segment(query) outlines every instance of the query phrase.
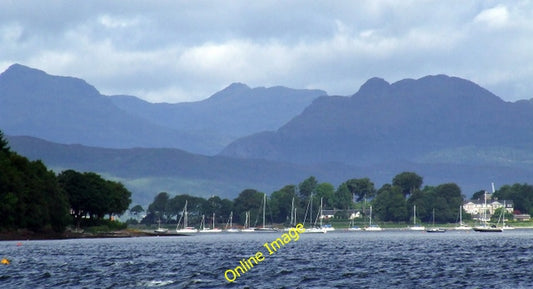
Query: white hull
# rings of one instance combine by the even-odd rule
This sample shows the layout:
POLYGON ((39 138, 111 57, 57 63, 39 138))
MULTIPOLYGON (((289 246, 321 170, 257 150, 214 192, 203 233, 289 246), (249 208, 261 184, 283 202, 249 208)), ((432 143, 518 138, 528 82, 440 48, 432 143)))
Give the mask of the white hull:
POLYGON ((352 227, 347 229, 349 230, 347 231, 361 231, 363 230, 359 227, 352 227))
POLYGON ((442 233, 446 232, 446 230, 441 228, 430 228, 432 229, 428 229, 427 232, 430 233, 442 233))
POLYGON ((255 231, 258 232, 277 232, 278 230, 279 229, 268 227, 264 227, 260 228, 256 228, 255 231))
POLYGON ((200 230, 197 232, 202 233, 219 233, 223 231, 220 229, 202 229, 204 230, 200 230))
POLYGON ((376 226, 369 226, 371 227, 367 227, 363 230, 368 231, 382 231, 384 230, 380 227, 376 226))
POLYGON ((461 225, 456 227, 455 226, 455 230, 471 230, 474 229, 470 226, 465 225, 461 225))
POLYGON ((327 230, 323 228, 308 228, 302 233, 327 233, 327 230))
POLYGON ((198 230, 191 227, 187 227, 187 228, 180 229, 176 229, 176 233, 181 234, 194 234, 198 233, 198 230))
POLYGON ((424 231, 425 229, 425 227, 423 226, 412 226, 414 227, 409 227, 409 230, 414 231, 424 231))

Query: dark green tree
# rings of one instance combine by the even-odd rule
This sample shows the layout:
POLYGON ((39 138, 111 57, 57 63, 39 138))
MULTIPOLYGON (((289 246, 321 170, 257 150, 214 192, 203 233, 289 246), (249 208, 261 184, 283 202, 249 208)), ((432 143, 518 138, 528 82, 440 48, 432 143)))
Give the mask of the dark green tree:
POLYGON ((493 194, 493 198, 497 198, 502 201, 505 200, 512 200, 513 202, 515 211, 522 213, 533 214, 533 186, 525 183, 523 184, 516 183, 512 185, 505 185, 503 186, 493 194))
POLYGON ((437 186, 435 189, 436 198, 434 202, 434 206, 437 211, 435 213, 435 218, 436 222, 447 222, 451 223, 456 221, 458 217, 460 209, 462 205, 464 197, 462 196, 461 191, 458 185, 454 183, 448 183, 437 186))
POLYGON ((432 198, 433 198, 432 194, 428 194, 428 187, 422 190, 417 190, 411 194, 407 202, 407 210, 409 213, 409 221, 411 224, 413 216, 412 211, 413 213, 414 206, 416 206, 416 213, 417 221, 420 222, 420 221, 427 222, 428 218, 432 213, 432 198))
MULTIPOLYGON (((166 216, 170 219, 164 220, 167 222, 177 222, 177 221, 182 214, 185 204, 185 202, 192 198, 188 195, 177 195, 167 201, 166 204, 165 208, 166 216)), ((156 220, 152 220, 156 222, 158 221, 156 220)), ((155 198, 154 201, 155 203, 155 198)))
POLYGON ((263 201, 264 194, 256 190, 252 189, 244 189, 234 201, 234 217, 237 217, 239 222, 244 223, 245 219, 245 212, 250 211, 250 218, 252 225, 257 221, 260 214, 261 205, 263 201))
POLYGON ((53 230, 57 232, 63 231, 69 221, 68 216, 68 205, 65 194, 61 190, 54 173, 48 170, 41 161, 30 161, 26 158, 15 153, 7 149, 7 142, 3 141, 2 148, 0 151, 0 231, 4 230, 27 229, 34 231, 48 231, 53 230))
POLYGON ((339 186, 335 192, 333 205, 334 203, 334 208, 342 209, 344 210, 348 209, 353 208, 353 195, 348 186, 347 183, 344 183, 339 186))
POLYGON ((304 202, 307 203, 308 199, 309 200, 310 195, 316 193, 316 189, 318 185, 318 182, 314 176, 311 176, 299 184, 298 188, 299 188, 300 199, 304 202))
POLYGON ((130 214, 131 214, 136 217, 137 217, 145 211, 141 205, 137 205, 133 206, 130 210, 130 214))
POLYGON ((392 183, 393 186, 397 186, 401 188, 403 194, 405 198, 417 190, 420 190, 421 186, 423 182, 423 178, 415 173, 413 172, 402 172, 394 177, 392 183))
POLYGON ((221 216, 223 216, 227 218, 229 218, 230 213, 233 212, 234 208, 234 206, 233 201, 232 201, 228 199, 222 199, 221 204, 221 213, 220 211, 221 216))
POLYGON ((169 194, 166 192, 160 192, 155 196, 153 201, 148 207, 147 212, 150 216, 151 222, 157 222, 159 219, 162 222, 167 222, 167 218, 169 214, 172 215, 172 214, 168 206, 169 202, 169 194))
POLYGON ((290 219, 292 203, 293 197, 295 201, 295 207, 298 203, 298 199, 296 195, 296 186, 292 185, 287 185, 281 189, 272 193, 270 197, 270 206, 272 213, 272 217, 274 222, 282 223, 283 222, 287 223, 290 219))
POLYGON ((476 192, 472 195, 471 201, 472 200, 484 201, 484 197, 486 192, 485 190, 481 190, 476 192))
POLYGON ((111 216, 124 214, 131 202, 131 193, 121 183, 106 180, 96 173, 90 172, 80 173, 73 170, 65 170, 58 177, 58 181, 63 191, 66 195, 74 218, 77 226, 81 226, 81 221, 84 217, 89 216, 93 223, 103 219, 105 215, 111 216))
POLYGON ((406 201, 402 192, 401 188, 397 186, 393 186, 386 184, 378 190, 376 198, 373 201, 374 211, 376 217, 383 221, 391 221, 396 222, 405 221, 408 217, 408 213, 406 207, 406 201))
POLYGON ((350 199, 346 202, 341 200, 340 205, 342 206, 338 206, 337 199, 337 197, 335 193, 335 188, 332 184, 328 183, 319 183, 316 189, 316 194, 317 204, 319 204, 321 198, 322 200, 323 198, 323 209, 344 208, 345 206, 349 206, 351 204, 351 200, 350 199))
POLYGON ((359 179, 351 179, 345 182, 347 188, 352 195, 356 197, 356 202, 359 202, 366 198, 373 198, 375 195, 375 190, 374 183, 369 180, 371 179, 367 178, 363 178, 359 179))
POLYGON ((216 218, 215 222, 218 223, 224 222, 224 218, 227 218, 227 216, 223 216, 222 211, 223 204, 221 198, 217 196, 211 196, 210 198, 206 200, 205 205, 203 209, 203 213, 207 217, 212 218, 212 214, 215 213, 215 218, 216 218))
POLYGON ((106 184, 110 193, 109 197, 110 199, 109 209, 107 214, 111 216, 116 215, 122 215, 128 208, 131 202, 131 193, 122 183, 118 182, 111 181, 107 181, 106 184))
POLYGON ((88 184, 87 184, 83 174, 73 170, 66 170, 59 174, 58 181, 63 191, 66 193, 74 220, 77 228, 81 227, 81 222, 82 218, 88 214, 88 210, 86 206, 88 202, 88 196, 86 193, 88 184))

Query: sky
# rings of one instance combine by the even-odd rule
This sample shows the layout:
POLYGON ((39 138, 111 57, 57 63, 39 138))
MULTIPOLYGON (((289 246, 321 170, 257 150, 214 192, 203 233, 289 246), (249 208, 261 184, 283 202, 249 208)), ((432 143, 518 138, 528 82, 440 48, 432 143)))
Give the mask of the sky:
POLYGON ((87 1, 1 0, 0 5, 0 72, 17 63, 43 70, 50 74, 82 78, 105 95, 122 94, 133 95, 151 102, 178 102, 203 100, 234 82, 244 83, 251 87, 268 87, 280 85, 292 88, 322 89, 331 95, 353 95, 368 78, 380 77, 392 83, 406 78, 419 78, 426 75, 445 74, 471 80, 508 101, 533 98, 533 1, 448 0, 444 1, 413 0, 305 1, 177 1, 123 1, 95 0, 87 1))

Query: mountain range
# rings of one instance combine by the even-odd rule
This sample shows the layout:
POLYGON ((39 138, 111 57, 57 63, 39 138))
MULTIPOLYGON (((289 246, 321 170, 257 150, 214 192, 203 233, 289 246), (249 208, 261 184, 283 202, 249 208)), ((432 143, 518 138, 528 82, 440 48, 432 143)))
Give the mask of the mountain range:
POLYGON ((146 204, 160 191, 209 196, 213 194, 233 198, 243 189, 254 188, 269 193, 287 184, 295 184, 312 175, 319 180, 337 185, 350 178, 369 177, 378 187, 402 171, 413 171, 424 177, 424 183, 430 185, 452 182, 459 184, 467 196, 491 183, 506 184, 531 181, 533 174, 533 100, 507 102, 471 81, 444 75, 427 76, 419 79, 405 79, 391 84, 380 78, 371 78, 352 96, 328 96, 325 91, 293 89, 282 87, 252 88, 240 83, 234 83, 203 101, 172 104, 147 102, 133 96, 105 96, 81 79, 48 75, 42 71, 16 64, 0 75, 0 129, 7 135, 14 150, 32 159, 41 159, 54 170, 71 168, 83 171, 91 170, 124 182, 134 193, 134 200, 146 204))
POLYGON ((288 161, 298 163, 316 163, 333 161, 351 164, 375 164, 397 162, 484 164, 518 165, 531 166, 533 149, 533 108, 529 102, 506 102, 488 91, 468 80, 441 75, 423 77, 417 80, 407 79, 391 84, 380 78, 371 78, 352 97, 324 96, 317 99, 299 115, 276 131, 258 133, 233 142, 220 154, 225 156, 288 161))
POLYGON ((234 83, 203 101, 170 104, 166 103, 150 103, 133 96, 111 96, 112 102, 118 107, 134 115, 139 116, 155 124, 194 136, 197 141, 191 145, 172 146, 184 149, 191 152, 211 155, 219 152, 230 142, 242 137, 261 131, 275 130, 303 111, 315 98, 326 95, 325 91, 320 90, 292 89, 280 86, 267 88, 259 87, 253 89, 242 83, 234 83))
POLYGON ((162 148, 177 148, 200 154, 216 154, 233 140, 263 130, 275 130, 299 113, 317 97, 326 93, 320 90, 291 89, 283 87, 261 88, 252 89, 245 85, 236 83, 202 101, 176 104, 160 103, 149 103, 133 96, 105 96, 81 79, 49 75, 45 72, 15 63, 0 75, 0 117, 1 129, 8 135, 28 135, 59 143, 76 144, 112 148, 153 147, 162 148))

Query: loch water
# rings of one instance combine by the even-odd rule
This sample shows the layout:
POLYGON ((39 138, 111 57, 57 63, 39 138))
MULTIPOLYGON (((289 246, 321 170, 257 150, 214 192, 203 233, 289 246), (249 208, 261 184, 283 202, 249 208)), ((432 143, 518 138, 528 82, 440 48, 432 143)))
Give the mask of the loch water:
POLYGON ((533 230, 513 230, 500 233, 485 233, 450 231, 443 233, 433 233, 405 231, 361 232, 330 232, 326 234, 301 234, 299 240, 290 242, 270 256, 263 244, 279 238, 283 232, 273 233, 236 233, 202 234, 186 237, 147 237, 112 239, 81 239, 34 241, 0 241, 0 258, 8 258, 12 263, 0 266, 0 288, 533 288, 533 230), (231 283, 225 279, 224 274, 226 270, 235 268, 243 258, 248 258, 259 251, 265 254, 265 259, 231 283))

